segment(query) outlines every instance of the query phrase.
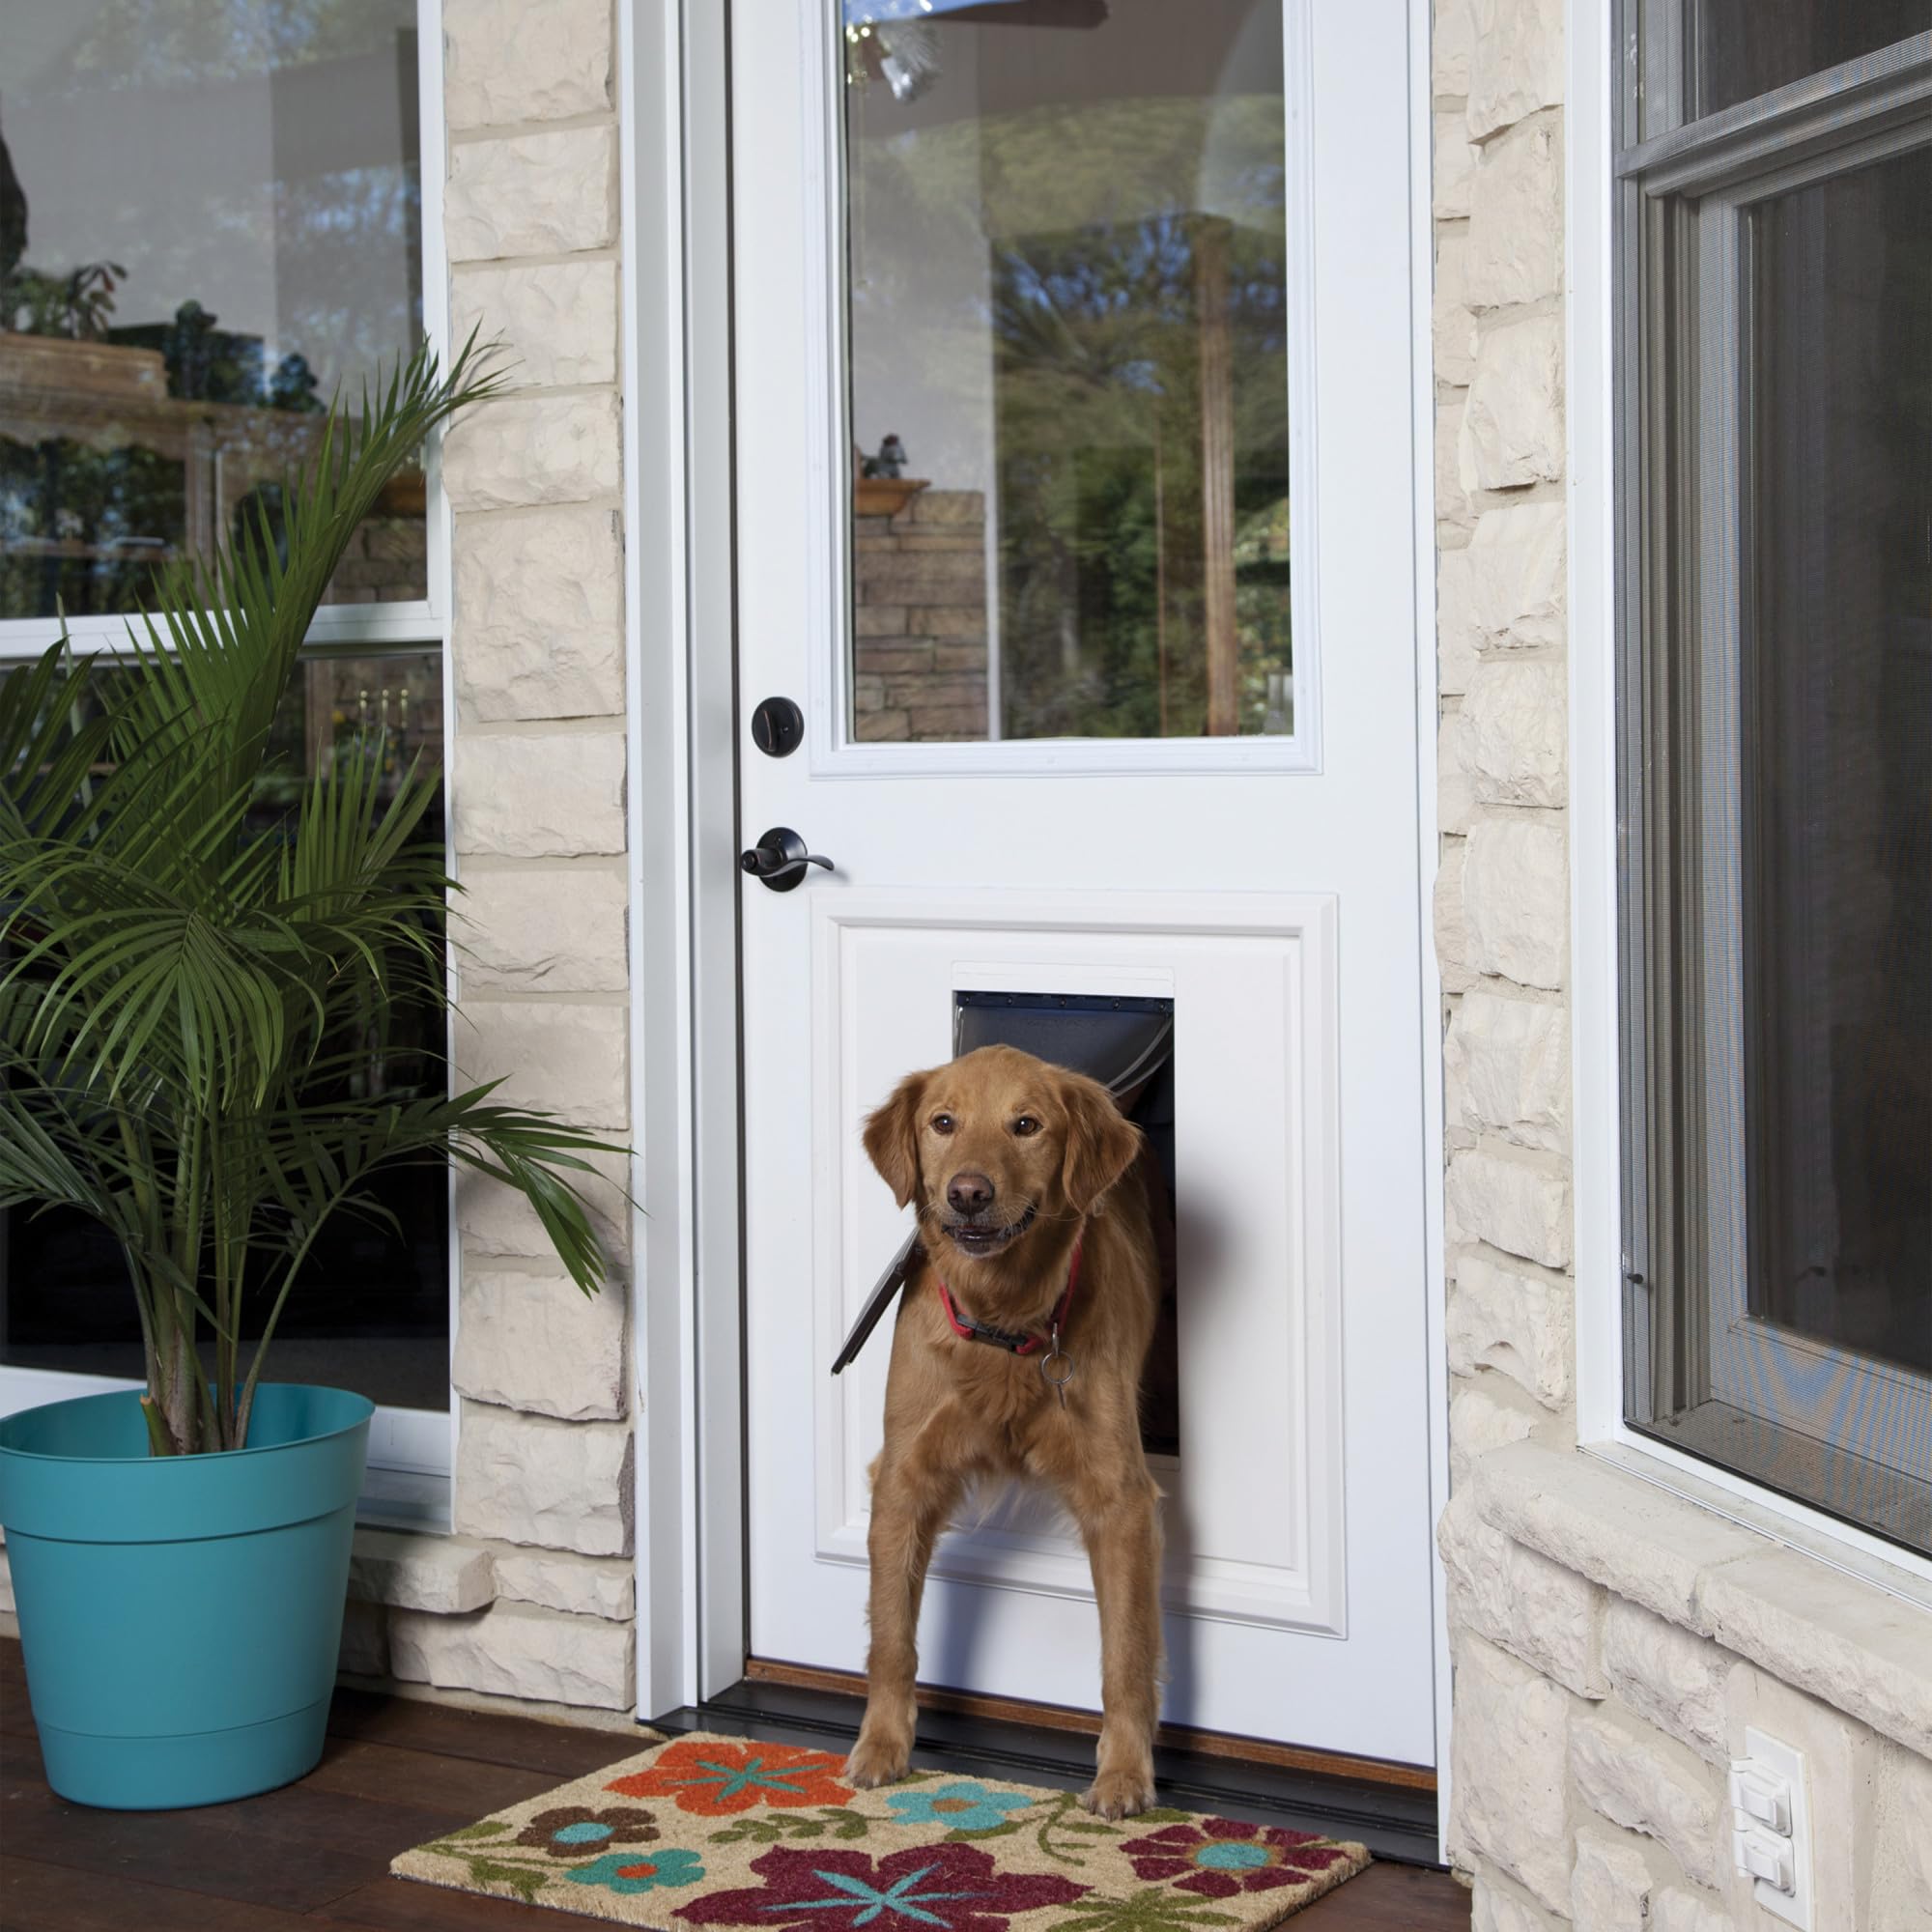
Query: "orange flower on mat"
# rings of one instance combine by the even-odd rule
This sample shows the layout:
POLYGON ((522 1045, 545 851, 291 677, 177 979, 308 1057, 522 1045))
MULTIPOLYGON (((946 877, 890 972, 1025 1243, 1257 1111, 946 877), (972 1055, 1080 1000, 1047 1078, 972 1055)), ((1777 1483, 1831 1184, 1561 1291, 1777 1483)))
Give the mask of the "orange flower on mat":
POLYGON ((672 1799, 680 1810, 711 1818, 738 1813, 761 1804, 781 1808, 847 1804, 855 1793, 834 1776, 843 1769, 843 1758, 822 1751, 764 1743, 738 1744, 716 1740, 683 1740, 665 1747, 645 1769, 611 1781, 605 1789, 629 1797, 672 1799))

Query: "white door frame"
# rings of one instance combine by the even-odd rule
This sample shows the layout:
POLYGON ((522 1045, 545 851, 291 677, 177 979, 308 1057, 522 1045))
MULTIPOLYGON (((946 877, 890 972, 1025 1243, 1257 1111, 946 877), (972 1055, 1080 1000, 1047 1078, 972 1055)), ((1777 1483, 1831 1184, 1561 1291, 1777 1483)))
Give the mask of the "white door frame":
MULTIPOLYGON (((746 1646, 740 1318, 736 813, 728 167, 728 9, 713 0, 622 0, 619 9, 624 259, 630 268, 623 343, 632 920, 632 1094, 638 1203, 633 1330, 638 1434, 636 1505, 640 1716, 695 1701, 738 1680, 746 1646)), ((1435 639, 1434 390, 1430 322, 1433 272, 1429 0, 1409 0, 1413 528, 1417 639, 1435 639)), ((1447 1388, 1443 1271, 1440 984, 1432 946, 1422 946, 1424 1150, 1432 1517, 1447 1502, 1447 1388)), ((1417 648, 1416 807, 1423 934, 1429 933, 1437 855, 1435 652, 1417 648)), ((1446 1612, 1439 1559, 1433 1557, 1439 1815, 1446 1819, 1449 1685, 1446 1612)))

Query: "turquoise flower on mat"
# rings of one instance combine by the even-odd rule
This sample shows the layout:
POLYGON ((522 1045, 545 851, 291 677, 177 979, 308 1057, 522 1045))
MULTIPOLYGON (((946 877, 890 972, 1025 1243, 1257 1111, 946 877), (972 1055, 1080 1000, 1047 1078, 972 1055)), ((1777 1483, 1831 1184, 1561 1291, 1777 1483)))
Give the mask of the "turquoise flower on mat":
POLYGON ((973 1832, 991 1830, 1004 1822, 1007 1813, 1027 1808, 1035 1800, 1023 1793, 990 1790, 977 1781, 963 1780, 889 1794, 886 1802, 898 1815, 898 1823, 943 1826, 954 1830, 973 1832))
POLYGON ((641 1893, 654 1889, 696 1884, 706 1876, 697 1854, 688 1850, 671 1848, 647 1854, 609 1853, 586 1863, 568 1868, 558 1875, 573 1884, 604 1888, 620 1894, 641 1893))

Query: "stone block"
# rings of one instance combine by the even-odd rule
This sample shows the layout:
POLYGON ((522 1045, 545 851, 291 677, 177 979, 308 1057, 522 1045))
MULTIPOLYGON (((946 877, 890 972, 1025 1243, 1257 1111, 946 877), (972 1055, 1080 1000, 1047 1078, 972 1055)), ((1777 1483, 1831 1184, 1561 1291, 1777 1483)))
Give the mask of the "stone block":
POLYGON ((510 388, 608 384, 617 381, 618 264, 609 260, 463 268, 452 275, 452 337, 463 343, 475 328, 478 340, 501 343, 497 365, 510 388))
POLYGON ((635 1564, 623 1558, 591 1558, 503 1548, 496 1553, 497 1588, 500 1599, 533 1604, 548 1608, 627 1622, 635 1617, 635 1564))
POLYGON ((1875 1589, 1848 1585, 1842 1572, 1788 1548, 1765 1546, 1760 1540, 1747 1556, 1712 1569, 1699 1587, 1699 1606, 1713 1637, 1826 1704, 1854 1717, 1923 1756, 1932 1758, 1932 1612, 1875 1589))
POLYGON ((1875 1796, 1869 1914, 1870 1932, 1919 1932, 1932 1923, 1932 1764, 1915 1754, 1889 1748, 1881 1755, 1875 1796))
POLYGON ((487 988, 519 992, 570 993, 618 993, 628 985, 627 882, 623 873, 576 865, 518 870, 467 868, 462 893, 452 903, 450 941, 466 991, 487 988))
POLYGON ((1457 1385, 1450 1404, 1451 1473, 1452 1491, 1470 1481, 1474 1462, 1493 1451, 1527 1438, 1542 1418, 1519 1401, 1507 1400, 1495 1377, 1484 1376, 1457 1385))
POLYGON ((619 1419, 624 1413, 627 1383, 626 1293, 622 1282, 608 1282, 599 1293, 585 1295, 560 1267, 544 1270, 465 1256, 462 1272, 460 1314, 452 1372, 455 1387, 469 1399, 573 1421, 619 1419))
POLYGON ((1468 138, 1465 116, 1455 111, 1435 114, 1434 128, 1432 213, 1436 220, 1460 219, 1469 215, 1471 187, 1477 151, 1468 138))
POLYGON ((401 1681, 567 1705, 620 1710, 629 1708, 635 1697, 635 1634, 633 1626, 557 1612, 520 1603, 499 1603, 488 1610, 456 1619, 401 1611, 390 1618, 391 1673, 401 1681))
POLYGON ((853 613, 853 634, 856 639, 884 638, 902 638, 908 633, 907 612, 903 607, 862 605, 855 607, 853 613))
POLYGON ((1564 985, 1569 916, 1566 839, 1562 825, 1547 820, 1510 816, 1479 819, 1471 826, 1463 881, 1463 906, 1469 933, 1468 964, 1479 974, 1499 976, 1530 987, 1556 989, 1564 985))
POLYGON ((619 733, 497 735, 458 733, 451 790, 457 850, 526 859, 621 853, 625 848, 625 740, 619 733))
POLYGON ((913 643, 900 639, 887 642, 861 643, 855 650, 856 672, 896 679, 908 676, 929 674, 934 668, 934 646, 929 643, 913 643))
POLYGON ((1438 724, 1437 761, 1437 832, 1443 835, 1465 836, 1469 825, 1472 801, 1472 788, 1467 767, 1466 726, 1460 710, 1442 714, 1438 724))
POLYGON ((1722 1779, 1715 1769, 1662 1734, 1605 1704, 1577 1719, 1570 1729, 1570 1768, 1579 1796, 1602 1817, 1662 1843, 1690 1878, 1714 1889, 1725 1883, 1729 1868, 1730 1814, 1722 1779))
POLYGON ((1560 114, 1545 114, 1509 129, 1481 150, 1470 185, 1470 224, 1463 298, 1470 308, 1481 310, 1532 302, 1559 295, 1563 284, 1563 145, 1560 114))
POLYGON ((1712 1764, 1724 1768, 1730 1756, 1726 1742, 1724 1686, 1738 1660, 1709 1639, 1663 1619, 1636 1604, 1613 1596, 1605 1620, 1603 1650, 1605 1669, 1620 1699, 1642 1718, 1684 1743, 1712 1764))
POLYGON ((1765 1548, 1765 1540, 1600 1460, 1524 1443, 1486 1457, 1475 1473, 1475 1501, 1484 1520, 1512 1537, 1673 1622, 1711 1634, 1698 1605, 1699 1577, 1711 1565, 1725 1565, 1765 1548))
MULTIPOLYGON (((1461 450, 1463 423, 1467 391, 1456 389, 1437 402, 1435 425, 1434 498, 1438 539, 1461 536, 1473 528, 1475 514, 1463 474, 1461 450)), ((1438 550, 1438 568, 1446 564, 1453 549, 1445 553, 1438 550)))
POLYGON ((1519 1146, 1555 1151, 1567 1147, 1569 1127, 1569 1040, 1566 1009, 1552 1003, 1501 997, 1479 986, 1468 993, 1455 1015, 1444 1043, 1444 1061, 1459 1097, 1463 1123, 1474 1131, 1496 1133, 1519 1146))
POLYGON ((459 130, 528 121, 556 120, 609 109, 612 99, 612 24, 609 0, 444 0, 441 16, 444 36, 444 108, 449 128, 459 130))
POLYGON ((1473 22, 1466 101, 1466 131, 1470 140, 1481 140, 1543 108, 1562 102, 1564 79, 1564 0, 1473 0, 1473 22))
POLYGON ((455 1483, 455 1528, 463 1534, 596 1556, 630 1555, 632 1545, 634 1443, 629 1429, 621 1424, 567 1423, 485 1405, 464 1405, 455 1483))
POLYGON ((457 1077, 465 1086, 502 1081, 494 1097, 499 1102, 550 1111, 568 1126, 616 1136, 624 1134, 628 1117, 628 1012, 622 1005, 522 1004, 471 1001, 463 1008, 454 1035, 457 1077))
POLYGON ((1567 1918, 1560 1920, 1509 1886, 1510 1882, 1490 1871, 1478 1871, 1471 1889, 1470 1932, 1561 1932, 1570 1924, 1567 1918))
POLYGON ((1653 1892, 1649 1932, 1734 1932, 1734 1919, 1718 1899, 1678 1887, 1667 1887, 1653 1892))
POLYGON ((971 639, 983 643, 986 636, 986 612, 983 601, 983 577, 982 573, 975 582, 976 601, 946 605, 929 605, 908 610, 908 631, 915 637, 971 639))
POLYGON ((1448 1834, 1450 1855, 1464 1863, 1473 1853, 1492 1861, 1551 1911, 1568 1911, 1571 1842, 1566 1811, 1565 1762, 1572 1705, 1566 1693, 1521 1662, 1465 1634, 1456 1656, 1456 1723, 1452 1731, 1452 1811, 1448 1834))
POLYGON ((1476 803, 1549 808, 1563 806, 1567 797, 1567 693, 1565 666, 1555 660, 1480 663, 1470 676, 1463 708, 1468 739, 1468 763, 1476 803))
POLYGON ((355 1529, 348 1588, 351 1598, 389 1606, 445 1614, 467 1612, 490 1603, 496 1594, 490 1554, 476 1546, 441 1535, 392 1531, 360 1526, 355 1529))
POLYGON ((1562 476, 1564 452, 1562 317, 1554 313, 1536 313, 1500 323, 1480 331, 1475 368, 1463 412, 1458 455, 1459 473, 1464 490, 1508 490, 1562 476))
POLYGON ((1437 97, 1465 97, 1469 83, 1473 30, 1472 0, 1439 0, 1434 11, 1432 41, 1432 94, 1437 97))
MULTIPOLYGON (((521 1191, 469 1170, 458 1169, 456 1180, 456 1218, 467 1246, 477 1252, 496 1256, 554 1261, 554 1247, 537 1215, 521 1191)), ((585 1198, 592 1223, 609 1257, 620 1262, 630 1254, 632 1208, 626 1197, 629 1162, 622 1154, 592 1153, 584 1155, 593 1172, 570 1176, 585 1198)))
POLYGON ((986 732, 986 709, 982 700, 976 704, 947 705, 910 708, 907 713, 910 732, 915 739, 982 739, 986 732))
POLYGON ((1572 1252, 1571 1188, 1567 1175, 1534 1156, 1477 1147, 1453 1155, 1445 1184, 1450 1209, 1463 1236, 1559 1270, 1569 1267, 1572 1252))
POLYGON ((611 507, 562 505, 458 518, 452 542, 456 630, 452 645, 458 698, 468 716, 486 722, 531 721, 622 715, 625 705, 622 555, 619 514, 611 507))
POLYGON ((611 246, 618 238, 617 132, 611 125, 456 143, 451 146, 444 210, 447 257, 453 263, 580 252, 611 246))
POLYGON ((338 1671, 356 1676, 379 1678, 389 1676, 389 1655, 387 1637, 387 1612, 382 1605, 352 1598, 346 1602, 337 1661, 338 1671))
POLYGON ((940 552, 869 556, 857 576, 857 598, 862 603, 881 603, 907 607, 915 615, 920 608, 957 608, 980 599, 976 630, 983 632, 985 625, 983 603, 986 565, 979 553, 940 552))
POLYGON ((1599 1659, 1600 1633, 1605 1598, 1600 1587, 1488 1527, 1465 1498, 1452 1497, 1437 1532, 1448 1582, 1452 1614, 1485 1637, 1583 1698, 1602 1698, 1608 1689, 1599 1659))
POLYGON ((1548 1409, 1560 1410, 1570 1398, 1575 1342, 1574 1289, 1567 1280, 1535 1273, 1526 1266, 1468 1251, 1458 1258, 1447 1318, 1448 1361, 1453 1375, 1472 1375, 1482 1369, 1496 1370, 1508 1377, 1548 1409))
POLYGON ((1437 231, 1432 315, 1435 373, 1437 383, 1465 387, 1473 375, 1476 341, 1475 320, 1467 304, 1466 284, 1468 231, 1463 223, 1441 226, 1437 231))
POLYGON ((1470 551, 1467 546, 1437 552, 1437 626, 1438 647, 1437 681, 1442 696, 1463 696, 1478 662, 1473 606, 1470 551))
POLYGON ((615 494, 621 483, 619 401, 614 394, 575 392, 559 395, 514 395, 473 406, 449 430, 444 452, 444 479, 456 511, 518 508, 539 504, 576 502, 615 494))
POLYGON ((911 736, 910 721, 907 712, 897 709, 886 709, 860 715, 855 721, 855 736, 858 742, 903 742, 911 736))
POLYGON ((1574 1924, 1590 1932, 1650 1932, 1653 1885, 1648 1863, 1636 1841, 1621 1833, 1613 1836, 1596 1829, 1579 1830, 1572 1873, 1570 1910, 1574 1924))
POLYGON ((1441 982, 1444 993, 1458 993, 1473 983, 1474 977, 1467 964, 1469 948, 1463 891, 1466 839, 1445 838, 1433 898, 1434 935, 1441 982))
POLYGON ((1487 508, 1476 524, 1466 554, 1469 572, 1467 615, 1470 646, 1476 651, 1498 652, 1561 646, 1566 636, 1567 511, 1561 500, 1543 500, 1487 508))

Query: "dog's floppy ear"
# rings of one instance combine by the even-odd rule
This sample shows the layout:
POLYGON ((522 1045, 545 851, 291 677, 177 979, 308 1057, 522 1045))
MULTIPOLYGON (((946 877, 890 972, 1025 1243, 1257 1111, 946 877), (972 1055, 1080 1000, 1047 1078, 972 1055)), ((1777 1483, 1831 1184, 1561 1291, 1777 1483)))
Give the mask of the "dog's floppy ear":
POLYGON ((1121 1115, 1110 1093, 1098 1083, 1081 1074, 1062 1073, 1060 1097, 1066 1114, 1062 1187, 1077 1212, 1086 1213, 1125 1173, 1141 1151, 1142 1131, 1121 1115))
POLYGON ((919 1179, 918 1118, 928 1074, 923 1071, 905 1075, 889 1098, 867 1118, 862 1142, 870 1160, 893 1191, 897 1206, 903 1208, 915 1197, 919 1179))

